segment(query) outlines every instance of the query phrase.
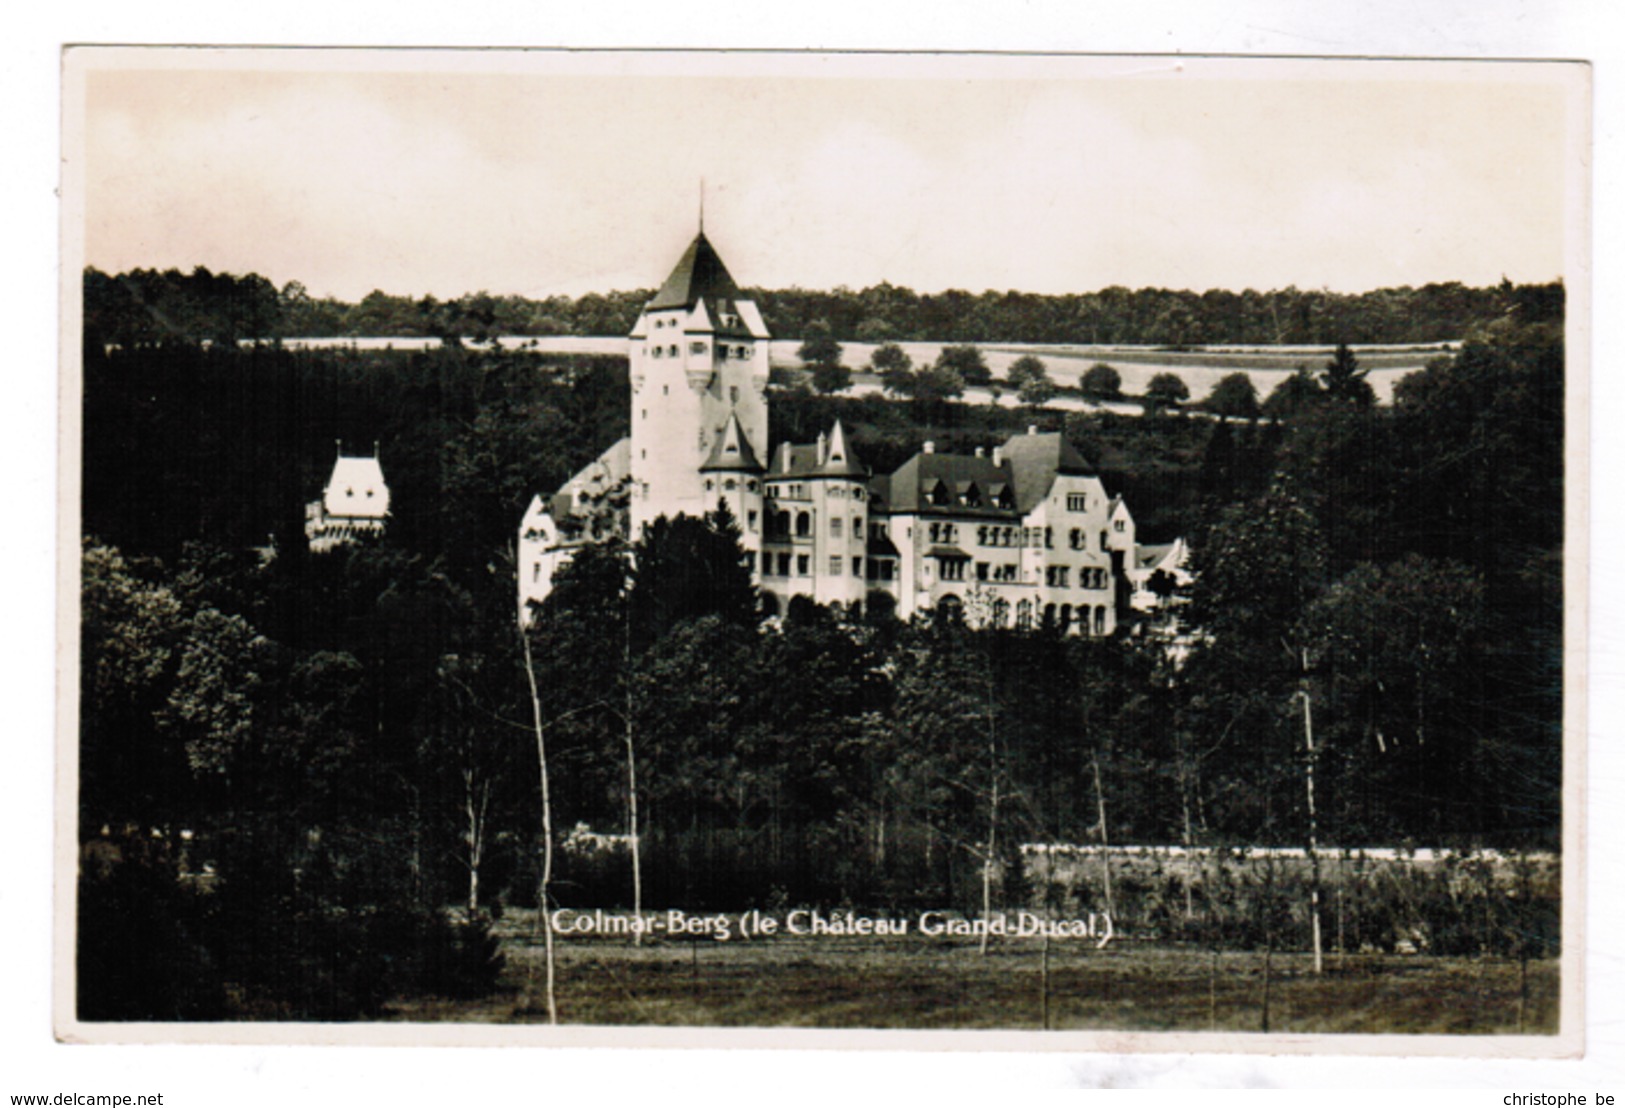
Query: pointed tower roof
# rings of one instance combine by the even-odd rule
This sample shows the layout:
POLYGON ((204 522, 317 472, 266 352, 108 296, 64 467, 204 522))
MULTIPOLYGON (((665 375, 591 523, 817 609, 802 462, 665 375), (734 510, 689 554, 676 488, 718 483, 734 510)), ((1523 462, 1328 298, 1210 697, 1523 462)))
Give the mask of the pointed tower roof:
POLYGON ((693 307, 699 301, 725 297, 733 300, 743 295, 702 230, 691 243, 663 285, 646 307, 651 310, 693 307))
POLYGON ((722 434, 714 445, 708 458, 701 468, 701 472, 728 471, 761 474, 764 470, 751 447, 736 414, 731 414, 722 434))
POLYGON ((822 474, 863 478, 867 476, 867 472, 848 445, 844 431, 840 421, 836 419, 829 436, 819 472, 822 474))

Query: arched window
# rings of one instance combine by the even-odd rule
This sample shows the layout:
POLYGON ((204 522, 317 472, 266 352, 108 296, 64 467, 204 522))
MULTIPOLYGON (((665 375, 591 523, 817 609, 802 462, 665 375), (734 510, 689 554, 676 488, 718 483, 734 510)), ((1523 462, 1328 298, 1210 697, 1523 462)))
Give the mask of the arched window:
POLYGON ((1016 605, 1016 625, 1019 630, 1029 630, 1032 625, 1032 601, 1023 599, 1016 605))
POLYGON ((1106 632, 1106 608, 1103 606, 1097 606, 1094 610, 1094 634, 1103 636, 1106 632))
POLYGON ((995 598, 992 605, 992 625, 997 628, 1009 627, 1011 611, 1009 602, 1001 598, 995 598))
POLYGON ((940 599, 937 605, 937 612, 942 618, 953 621, 963 620, 963 603, 960 598, 953 594, 947 594, 940 599))
POLYGON ((796 535, 799 537, 809 537, 811 533, 811 519, 809 513, 803 511, 796 514, 796 535))

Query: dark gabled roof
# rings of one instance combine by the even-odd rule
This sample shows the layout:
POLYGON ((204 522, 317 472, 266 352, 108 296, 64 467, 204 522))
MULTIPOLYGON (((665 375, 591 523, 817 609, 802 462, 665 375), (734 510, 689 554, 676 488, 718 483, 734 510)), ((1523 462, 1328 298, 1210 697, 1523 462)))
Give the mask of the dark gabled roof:
POLYGON ((880 511, 888 508, 891 494, 891 476, 882 474, 871 477, 867 486, 872 511, 880 511))
POLYGON ((713 303, 717 298, 740 299, 742 294, 715 249, 701 231, 694 239, 660 289, 646 307, 650 310, 681 308, 691 308, 702 299, 713 303))
POLYGON ((1137 545, 1135 549, 1136 568, 1144 568, 1161 563, 1175 548, 1178 543, 1167 543, 1150 545, 1137 545))
POLYGON ((871 557, 899 557, 900 553, 887 534, 883 531, 872 531, 868 538, 866 545, 866 552, 871 557))
POLYGON ((701 468, 701 472, 730 471, 760 474, 764 471, 739 423, 737 414, 731 414, 723 433, 713 446, 708 458, 701 468))
POLYGON ((1011 512, 996 506, 986 491, 996 485, 1011 482, 1012 478, 1008 463, 997 465, 985 457, 919 452, 891 475, 884 490, 875 489, 876 494, 886 496, 888 510, 895 514, 937 511, 1008 518, 1011 512), (928 493, 940 483, 952 494, 967 482, 975 482, 984 493, 984 504, 980 507, 972 508, 959 504, 957 494, 952 505, 933 505, 928 493))
POLYGON ((1017 510, 1024 515, 1045 498, 1057 475, 1094 476, 1094 470, 1062 433, 1057 432, 1031 433, 1013 436, 1002 446, 1002 452, 1013 473, 1017 510))
POLYGON ((818 468, 818 450, 816 444, 782 444, 770 451, 770 464, 766 473, 770 478, 789 477, 803 477, 816 475, 818 468))
POLYGON ((783 444, 771 451, 767 475, 771 478, 800 477, 804 478, 839 477, 861 481, 868 477, 868 471, 848 444, 841 424, 837 420, 828 437, 822 436, 817 444, 783 444))

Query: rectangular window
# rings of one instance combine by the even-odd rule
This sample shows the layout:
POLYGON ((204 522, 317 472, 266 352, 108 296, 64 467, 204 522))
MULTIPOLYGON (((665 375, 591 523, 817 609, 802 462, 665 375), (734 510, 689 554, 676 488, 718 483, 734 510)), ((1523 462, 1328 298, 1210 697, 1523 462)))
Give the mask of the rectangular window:
POLYGON ((760 556, 761 572, 764 576, 772 574, 772 556, 766 552, 762 552, 760 556))
POLYGON ((839 555, 831 555, 829 558, 829 574, 832 576, 841 576, 843 567, 843 558, 839 555))
POLYGON ((701 355, 705 353, 705 346, 704 342, 696 341, 691 344, 691 354, 697 355, 701 355))
POLYGON ((1108 532, 1104 531, 1100 531, 1100 548, 1103 552, 1108 550, 1108 532))
POLYGON ((796 555, 797 575, 804 577, 810 575, 810 555, 804 554, 796 555))
POLYGON ((851 558, 852 576, 862 578, 862 564, 863 560, 860 556, 851 558))
POLYGON ((787 553, 781 553, 777 555, 778 571, 778 576, 787 577, 790 575, 790 555, 787 553))
POLYGON ((989 580, 990 564, 986 562, 976 562, 976 576, 978 581, 985 581, 989 580))
POLYGON ((1087 499, 1086 494, 1078 493, 1069 493, 1067 496, 1067 507, 1068 511, 1079 512, 1084 512, 1087 508, 1087 499))
POLYGON ((835 516, 830 517, 830 534, 832 538, 843 538, 843 521, 841 517, 835 516))
POLYGON ((729 392, 730 394, 730 403, 733 405, 737 405, 739 401, 739 390, 737 386, 730 386, 729 392))
POLYGON ((852 518, 851 536, 855 539, 861 538, 864 534, 863 519, 860 515, 854 515, 852 518))
POLYGON ((758 514, 756 510, 749 510, 747 514, 747 524, 750 532, 755 533, 758 528, 758 514))

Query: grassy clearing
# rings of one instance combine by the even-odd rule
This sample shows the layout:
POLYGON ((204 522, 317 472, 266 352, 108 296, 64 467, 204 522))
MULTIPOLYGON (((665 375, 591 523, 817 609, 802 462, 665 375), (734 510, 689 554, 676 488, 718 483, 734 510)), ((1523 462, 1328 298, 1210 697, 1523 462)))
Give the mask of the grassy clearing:
MULTIPOLYGON (((1043 1029, 1044 989, 1038 941, 1005 942, 981 957, 974 944, 912 937, 880 939, 798 939, 631 943, 572 939, 561 942, 559 1004, 564 1022, 597 1025, 934 1029, 1043 1029)), ((1307 953, 1275 953, 1270 960, 1268 1029, 1272 1032, 1502 1034, 1524 1032, 1557 1032, 1558 976, 1556 961, 1530 962, 1527 1000, 1520 1005, 1520 966, 1510 959, 1331 954, 1324 975, 1313 976, 1307 953)), ((1048 1027, 1068 1030, 1257 1032, 1265 1029, 1265 956, 1261 953, 1226 953, 1115 943, 1100 951, 1087 944, 1056 942, 1050 945, 1048 1027)), ((503 946, 508 960, 500 992, 476 1002, 430 1000, 399 1006, 392 1018, 415 1021, 546 1022, 540 1003, 541 948, 534 936, 510 930, 503 946)))

